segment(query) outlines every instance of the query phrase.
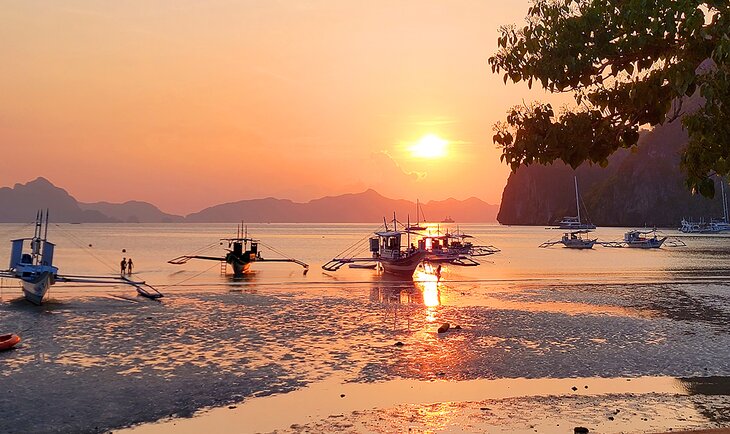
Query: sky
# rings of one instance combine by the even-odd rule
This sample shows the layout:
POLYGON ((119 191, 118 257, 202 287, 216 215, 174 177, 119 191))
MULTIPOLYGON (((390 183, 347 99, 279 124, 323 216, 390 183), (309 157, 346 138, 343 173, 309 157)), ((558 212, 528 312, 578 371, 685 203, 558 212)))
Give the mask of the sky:
POLYGON ((492 74, 486 59, 495 51, 499 25, 523 22, 529 4, 527 0, 500 1, 484 0, 251 0, 66 1, 12 0, 3 3, 0 18, 0 151, 0 187, 44 176, 83 202, 145 200, 166 211, 187 214, 218 203, 271 196, 301 201, 373 188, 387 197, 424 200, 475 197, 498 204, 510 170, 499 161, 500 151, 492 142, 493 126, 513 104, 549 98, 542 90, 529 90, 523 85, 504 85, 501 76, 492 74), (427 143, 441 143, 437 156, 424 157, 423 147, 414 149, 425 135, 427 143))

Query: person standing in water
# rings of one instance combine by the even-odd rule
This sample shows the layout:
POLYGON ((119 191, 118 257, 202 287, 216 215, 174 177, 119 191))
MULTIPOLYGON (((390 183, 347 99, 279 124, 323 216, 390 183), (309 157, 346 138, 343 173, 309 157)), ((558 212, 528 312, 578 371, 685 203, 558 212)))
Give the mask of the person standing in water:
POLYGON ((127 274, 131 275, 133 271, 133 263, 131 258, 129 258, 127 262, 127 274))
POLYGON ((127 266, 127 261, 125 257, 124 257, 121 262, 120 264, 121 272, 120 274, 125 274, 127 266))

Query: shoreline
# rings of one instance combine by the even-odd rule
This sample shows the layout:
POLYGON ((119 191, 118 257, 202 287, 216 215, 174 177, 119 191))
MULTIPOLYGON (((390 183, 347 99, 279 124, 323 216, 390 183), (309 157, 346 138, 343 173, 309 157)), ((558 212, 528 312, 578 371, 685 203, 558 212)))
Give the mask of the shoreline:
MULTIPOLYGON (((687 382, 704 383, 707 379, 678 379, 670 377, 593 378, 529 379, 524 378, 456 381, 436 380, 428 381, 403 379, 368 383, 347 383, 333 378, 287 393, 249 399, 236 404, 200 410, 188 418, 167 418, 160 421, 132 426, 117 432, 141 434, 195 433, 207 430, 214 432, 235 426, 242 432, 336 432, 342 429, 362 430, 376 432, 414 432, 440 431, 430 423, 419 423, 418 416, 437 408, 436 413, 447 413, 453 427, 469 424, 475 429, 501 430, 505 432, 528 432, 539 426, 542 432, 564 432, 566 424, 573 422, 577 426, 601 426, 600 432, 633 432, 630 427, 639 428, 643 425, 653 432, 694 432, 693 428, 716 428, 711 421, 703 421, 701 412, 695 411, 689 403, 703 401, 687 382), (515 419, 509 415, 516 407, 533 407, 533 417, 515 419), (594 408, 611 404, 611 410, 598 411, 594 408), (580 413, 574 413, 573 406, 580 408, 580 413), (651 402, 651 406, 642 405, 643 401, 651 402), (383 421, 382 414, 392 415, 383 421), (563 422, 552 426, 555 419, 563 422), (479 420, 479 412, 484 414, 483 420, 479 420)), ((726 392, 730 387, 730 377, 717 381, 726 392)), ((730 397, 721 401, 730 404, 730 397)))

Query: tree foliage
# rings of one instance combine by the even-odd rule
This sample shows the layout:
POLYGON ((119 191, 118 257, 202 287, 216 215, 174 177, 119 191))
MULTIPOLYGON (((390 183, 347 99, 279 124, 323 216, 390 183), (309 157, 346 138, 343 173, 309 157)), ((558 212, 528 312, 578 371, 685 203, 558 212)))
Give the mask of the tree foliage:
POLYGON ((504 81, 537 83, 552 93, 573 93, 577 107, 556 113, 550 104, 538 103, 513 107, 508 114, 506 121, 496 124, 494 140, 502 149, 502 159, 514 170, 521 165, 544 164, 561 160, 575 168, 586 161, 605 165, 609 156, 618 149, 637 145, 639 127, 646 125, 654 126, 680 117, 691 138, 681 158, 688 187, 707 196, 714 195, 714 184, 709 177, 715 174, 727 175, 730 171, 730 0, 533 0, 524 27, 512 25, 501 27, 498 42, 499 49, 489 60, 494 73, 503 73, 504 81), (698 92, 705 102, 688 113, 682 102, 698 92))

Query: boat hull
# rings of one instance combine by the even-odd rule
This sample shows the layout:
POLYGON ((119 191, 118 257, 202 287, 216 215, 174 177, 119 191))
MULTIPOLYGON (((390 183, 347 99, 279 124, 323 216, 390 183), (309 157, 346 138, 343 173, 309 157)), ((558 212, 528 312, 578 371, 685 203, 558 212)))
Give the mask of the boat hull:
POLYGON ((423 251, 418 251, 405 257, 396 259, 381 259, 380 263, 384 272, 389 274, 407 276, 412 276, 415 270, 418 266, 427 256, 427 252, 423 251))
POLYGON ((241 276, 248 272, 249 271, 251 266, 251 262, 246 262, 246 263, 235 261, 234 261, 230 263, 230 264, 233 270, 234 276, 241 276))
POLYGON ((30 280, 22 280, 23 291, 25 299, 36 305, 41 305, 48 290, 53 283, 53 275, 49 272, 43 272, 37 278, 30 280))
POLYGON ((596 240, 589 240, 591 241, 569 242, 563 242, 563 244, 565 248, 582 250, 583 249, 592 249, 594 245, 596 242, 596 240))
POLYGON ((630 248, 640 248, 645 249, 656 248, 660 248, 666 240, 668 238, 663 238, 659 239, 653 239, 637 242, 630 242, 626 244, 630 248))

